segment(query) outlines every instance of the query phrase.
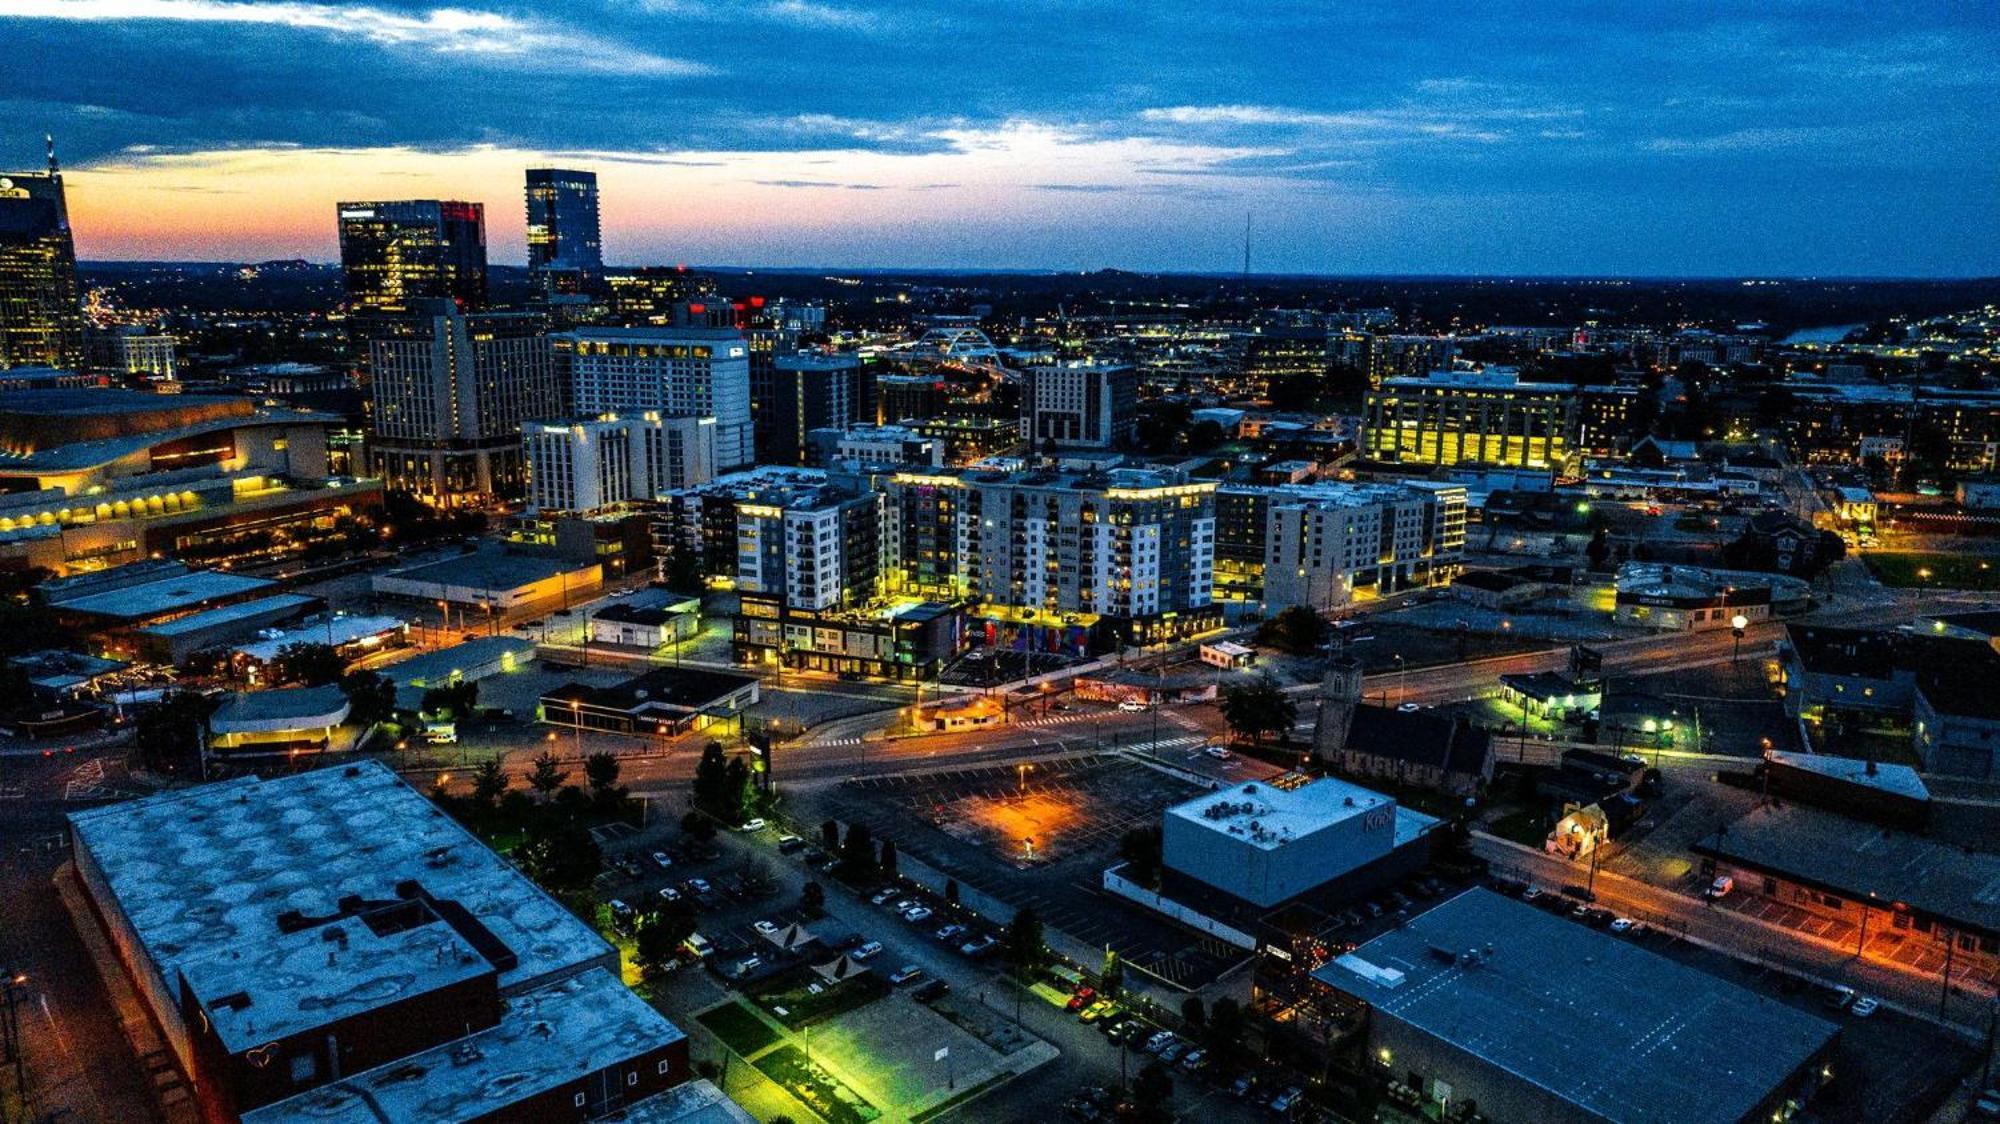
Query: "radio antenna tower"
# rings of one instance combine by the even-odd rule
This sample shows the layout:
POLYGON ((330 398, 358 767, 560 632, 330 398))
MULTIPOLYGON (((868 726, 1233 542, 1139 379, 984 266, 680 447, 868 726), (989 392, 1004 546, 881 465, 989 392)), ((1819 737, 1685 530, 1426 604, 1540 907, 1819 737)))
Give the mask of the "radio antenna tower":
POLYGON ((1246 282, 1250 273, 1251 255, 1251 214, 1246 211, 1243 245, 1243 263, 1242 272, 1243 278, 1246 282))

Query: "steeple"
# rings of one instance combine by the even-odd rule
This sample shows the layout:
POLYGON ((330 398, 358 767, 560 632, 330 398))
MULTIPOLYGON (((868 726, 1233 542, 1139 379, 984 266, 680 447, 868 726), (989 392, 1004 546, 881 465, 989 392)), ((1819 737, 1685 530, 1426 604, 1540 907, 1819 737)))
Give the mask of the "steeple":
POLYGON ((47 154, 48 172, 53 177, 60 177, 60 168, 52 133, 45 133, 45 139, 47 154))

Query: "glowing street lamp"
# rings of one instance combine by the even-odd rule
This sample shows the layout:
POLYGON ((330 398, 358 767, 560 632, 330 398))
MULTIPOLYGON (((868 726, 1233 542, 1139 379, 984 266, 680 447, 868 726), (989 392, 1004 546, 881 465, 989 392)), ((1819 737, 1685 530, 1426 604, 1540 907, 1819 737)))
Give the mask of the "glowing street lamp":
POLYGON ((1734 639, 1734 648, 1732 656, 1732 665, 1740 659, 1740 645, 1749 621, 1745 615, 1739 612, 1731 618, 1730 623, 1734 639))

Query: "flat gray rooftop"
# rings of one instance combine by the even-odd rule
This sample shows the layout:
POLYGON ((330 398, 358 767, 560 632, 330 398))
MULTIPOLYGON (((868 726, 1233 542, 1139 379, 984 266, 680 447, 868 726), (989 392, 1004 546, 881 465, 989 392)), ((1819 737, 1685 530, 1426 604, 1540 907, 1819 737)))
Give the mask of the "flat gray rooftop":
POLYGON ((1482 888, 1454 897, 1313 972, 1316 979, 1373 1005, 1376 1017, 1398 1020, 1608 1120, 1640 1124, 1737 1124, 1837 1034, 1836 1025, 1583 925, 1482 888), (1477 949, 1476 964, 1459 954, 1477 949))
POLYGON ((53 607, 63 612, 82 613, 126 620, 143 620, 259 590, 274 588, 278 584, 272 580, 225 572, 199 570, 118 588, 89 593, 67 600, 53 602, 53 607))
POLYGON ((1916 911, 1986 934, 2000 937, 2000 854, 1976 852, 1906 832, 1852 820, 1820 809, 1788 804, 1756 809, 1693 845, 1698 853, 1809 884, 1851 899, 1866 899, 1872 892, 1883 905, 1899 902, 1916 911))
POLYGON ((498 591, 509 590, 547 579, 564 572, 574 573, 593 568, 596 563, 580 563, 550 556, 512 554, 491 550, 482 550, 390 572, 382 577, 498 591))
MULTIPOLYGON (((331 1124, 395 1124, 475 1120, 644 1052, 663 1048, 686 1036, 605 969, 598 968, 508 999, 500 1024, 464 1039, 457 1039, 245 1114, 243 1124, 309 1120, 331 1124)), ((664 1116, 661 1121, 710 1118, 664 1116)))
POLYGON ((194 633, 269 614, 280 614, 292 611, 302 611, 319 603, 319 598, 299 594, 286 593, 208 610, 142 629, 145 634, 167 638, 194 633))
POLYGON ((295 910, 311 918, 336 915, 342 896, 394 901, 396 884, 412 879, 436 899, 457 901, 519 959, 497 981, 503 993, 541 984, 594 963, 615 963, 615 952, 600 936, 380 763, 367 761, 268 780, 249 777, 73 813, 68 817, 79 848, 95 863, 164 980, 183 972, 198 995, 210 1000, 245 990, 260 1034, 306 1012, 317 1026, 348 1005, 373 1009, 410 986, 405 956, 384 951, 380 973, 363 956, 326 969, 322 944, 318 971, 301 971, 279 929, 278 914, 295 910))
POLYGON ((696 1079, 627 1107, 620 1112, 617 1119, 623 1124, 755 1124, 755 1119, 707 1079, 696 1079))

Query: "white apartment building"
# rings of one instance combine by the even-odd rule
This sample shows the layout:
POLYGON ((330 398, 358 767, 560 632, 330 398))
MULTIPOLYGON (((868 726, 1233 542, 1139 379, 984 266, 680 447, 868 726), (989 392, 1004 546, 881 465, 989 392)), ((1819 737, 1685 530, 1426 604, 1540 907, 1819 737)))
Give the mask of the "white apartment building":
POLYGON ((530 471, 530 506, 538 512, 589 512, 635 500, 651 500, 663 492, 708 483, 714 476, 716 422, 714 418, 666 417, 651 411, 636 415, 604 414, 594 418, 554 422, 531 422, 522 427, 522 446, 530 471))
POLYGON ((569 364, 575 407, 582 414, 655 412, 663 416, 714 418, 716 470, 725 472, 755 462, 750 391, 749 345, 734 328, 641 327, 637 328, 586 328, 558 337, 569 364))
POLYGON ((1029 368, 1023 372, 1020 400, 1021 431, 1032 452, 1051 442, 1060 447, 1110 447, 1131 436, 1136 425, 1137 375, 1130 367, 1083 363, 1068 363, 1029 368))
POLYGON ((1373 485, 1323 484, 1264 486, 1228 485, 1217 494, 1221 526, 1218 579, 1230 599, 1260 601, 1270 613, 1298 604, 1324 610, 1348 603, 1360 588, 1384 592, 1447 581, 1461 565, 1465 542, 1466 490, 1460 485, 1411 482, 1373 485))
POLYGON ((736 588, 743 593, 784 593, 784 606, 791 610, 820 611, 863 603, 878 595, 885 566, 886 536, 881 532, 886 501, 881 493, 850 494, 831 487, 808 487, 783 491, 757 501, 736 504, 737 551, 736 588))

